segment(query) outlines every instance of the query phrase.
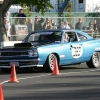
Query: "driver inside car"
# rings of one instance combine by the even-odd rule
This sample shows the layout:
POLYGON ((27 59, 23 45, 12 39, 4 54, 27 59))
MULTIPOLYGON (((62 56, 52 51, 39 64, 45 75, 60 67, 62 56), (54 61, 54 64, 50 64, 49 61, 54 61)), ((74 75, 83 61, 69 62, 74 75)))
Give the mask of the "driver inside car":
POLYGON ((69 42, 69 37, 67 33, 65 33, 64 42, 69 42))

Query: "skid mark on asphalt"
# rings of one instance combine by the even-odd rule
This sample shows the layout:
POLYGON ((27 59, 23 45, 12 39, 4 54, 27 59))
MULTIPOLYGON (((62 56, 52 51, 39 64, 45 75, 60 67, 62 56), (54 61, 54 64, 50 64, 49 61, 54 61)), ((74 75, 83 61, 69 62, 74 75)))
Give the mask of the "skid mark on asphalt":
MULTIPOLYGON (((71 74, 75 74, 84 73, 96 71, 94 72, 99 71, 100 71, 100 69, 98 69, 92 70, 94 69, 87 71, 74 72, 61 73, 58 75, 64 75, 71 74)), ((46 75, 33 76, 21 78, 18 78, 18 81, 21 80, 34 78, 43 77, 53 75, 51 74, 44 74, 46 75)), ((9 82, 11 80, 7 80, 5 81, 4 81, 0 84, 3 84, 9 82)))

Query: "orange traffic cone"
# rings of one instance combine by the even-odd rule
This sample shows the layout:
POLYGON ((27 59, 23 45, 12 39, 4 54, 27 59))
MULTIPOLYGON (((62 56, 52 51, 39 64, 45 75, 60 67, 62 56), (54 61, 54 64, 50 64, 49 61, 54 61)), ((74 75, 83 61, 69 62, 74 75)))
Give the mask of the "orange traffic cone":
POLYGON ((58 75, 59 74, 58 63, 57 65, 57 60, 54 60, 54 66, 53 75, 58 75))
POLYGON ((4 100, 4 97, 2 89, 2 84, 0 82, 0 100, 4 100))
POLYGON ((10 78, 10 82, 19 82, 17 79, 15 67, 15 64, 12 64, 11 74, 10 78))

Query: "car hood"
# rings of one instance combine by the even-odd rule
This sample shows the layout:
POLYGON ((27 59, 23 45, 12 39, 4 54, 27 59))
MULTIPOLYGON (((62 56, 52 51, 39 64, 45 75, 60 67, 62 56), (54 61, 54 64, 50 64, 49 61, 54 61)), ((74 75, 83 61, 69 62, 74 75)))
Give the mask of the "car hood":
POLYGON ((29 48, 33 46, 33 44, 31 43, 17 43, 13 45, 15 46, 13 47, 18 48, 22 48, 20 47, 25 48, 29 48))
POLYGON ((14 44, 14 47, 30 47, 34 46, 35 47, 43 45, 51 44, 51 42, 40 42, 42 43, 36 42, 26 42, 24 43, 18 43, 14 44))
MULTIPOLYGON (((43 43, 35 42, 25 42, 21 43, 15 43, 14 46, 11 46, 3 47, 2 50, 5 49, 14 49, 23 48, 21 49, 25 48, 23 49, 27 48, 25 49, 37 48, 37 47, 51 44, 58 44, 55 42, 56 43, 46 42, 41 42, 43 43)), ((58 41, 58 43, 59 43, 59 42, 58 41)))

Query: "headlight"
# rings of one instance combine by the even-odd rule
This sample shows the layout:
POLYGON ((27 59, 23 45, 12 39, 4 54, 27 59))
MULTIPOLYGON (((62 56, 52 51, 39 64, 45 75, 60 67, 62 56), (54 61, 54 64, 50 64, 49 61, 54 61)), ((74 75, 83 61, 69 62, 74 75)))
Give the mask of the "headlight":
POLYGON ((30 50, 29 52, 28 50, 29 57, 33 57, 31 56, 36 57, 38 54, 37 50, 30 50))

